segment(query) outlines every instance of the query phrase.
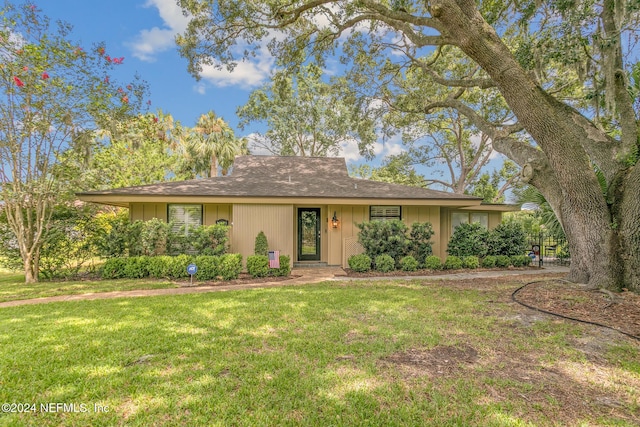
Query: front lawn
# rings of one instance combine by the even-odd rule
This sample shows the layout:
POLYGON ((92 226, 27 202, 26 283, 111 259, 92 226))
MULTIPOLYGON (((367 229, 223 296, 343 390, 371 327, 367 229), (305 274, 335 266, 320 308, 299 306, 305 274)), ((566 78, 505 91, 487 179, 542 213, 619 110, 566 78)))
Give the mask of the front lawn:
POLYGON ((27 284, 24 281, 24 275, 0 270, 0 302, 57 296, 116 291, 123 291, 145 289, 155 289, 174 288, 179 286, 171 281, 154 279, 138 280, 128 279, 104 281, 98 280, 42 281, 37 283, 27 284))
POLYGON ((56 303, 0 309, 0 402, 16 403, 0 412, 0 425, 67 426, 83 425, 104 426, 120 425, 353 426, 473 425, 492 426, 551 425, 636 425, 640 420, 640 367, 637 342, 597 328, 546 317, 511 303, 509 295, 520 283, 493 280, 463 282, 330 282, 321 284, 188 295, 56 303), (27 413, 10 413, 28 402, 27 413))

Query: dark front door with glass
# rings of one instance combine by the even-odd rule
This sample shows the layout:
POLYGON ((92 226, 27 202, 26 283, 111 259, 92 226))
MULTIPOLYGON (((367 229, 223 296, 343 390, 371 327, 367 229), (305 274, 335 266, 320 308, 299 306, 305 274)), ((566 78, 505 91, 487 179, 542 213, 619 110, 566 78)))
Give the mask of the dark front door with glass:
POLYGON ((310 260, 320 261, 320 243, 321 231, 320 208, 298 208, 298 261, 310 260))

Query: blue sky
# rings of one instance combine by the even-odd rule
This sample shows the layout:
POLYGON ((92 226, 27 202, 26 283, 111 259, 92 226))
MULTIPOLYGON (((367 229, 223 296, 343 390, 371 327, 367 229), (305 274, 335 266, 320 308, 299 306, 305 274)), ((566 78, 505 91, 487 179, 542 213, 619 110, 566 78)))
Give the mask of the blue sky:
MULTIPOLYGON (((174 0, 112 0, 106 1, 84 0, 39 0, 36 5, 50 18, 63 20, 73 25, 74 29, 71 37, 87 48, 95 43, 106 42, 107 53, 113 57, 125 57, 123 65, 118 67, 121 80, 125 81, 137 72, 150 85, 151 97, 151 111, 162 110, 188 126, 194 125, 200 115, 213 110, 233 127, 237 136, 248 136, 257 129, 238 130, 235 110, 247 101, 250 92, 267 82, 274 66, 274 61, 266 51, 250 62, 240 63, 232 73, 225 70, 205 69, 199 82, 187 72, 187 61, 178 54, 174 41, 174 36, 185 29, 187 21, 174 0)), ((402 149, 399 139, 378 143, 374 149, 378 157, 372 164, 377 164, 386 155, 399 153, 402 149)), ((364 159, 359 156, 356 142, 344 146, 341 154, 350 162, 364 163, 364 159)))

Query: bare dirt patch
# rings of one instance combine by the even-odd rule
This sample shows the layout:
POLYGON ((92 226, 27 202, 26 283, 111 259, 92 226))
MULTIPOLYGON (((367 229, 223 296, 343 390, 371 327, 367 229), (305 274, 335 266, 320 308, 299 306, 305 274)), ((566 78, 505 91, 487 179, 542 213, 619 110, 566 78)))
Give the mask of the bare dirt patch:
POLYGON ((453 346, 441 345, 431 348, 414 348, 389 355, 378 362, 382 372, 399 374, 408 383, 423 382, 451 388, 463 383, 482 391, 478 403, 485 405, 517 405, 520 409, 513 416, 536 425, 607 425, 617 423, 624 425, 640 425, 640 374, 637 367, 640 362, 640 342, 610 329, 582 323, 579 334, 545 326, 551 324, 580 324, 575 322, 524 307, 510 299, 514 290, 531 282, 517 294, 518 299, 538 308, 632 333, 638 334, 637 320, 640 315, 640 295, 625 292, 612 296, 562 281, 560 276, 529 276, 521 275, 497 280, 493 278, 437 281, 426 279, 420 284, 426 287, 445 287, 462 291, 476 290, 485 296, 488 304, 478 311, 478 316, 495 316, 506 321, 497 323, 494 335, 486 338, 454 336, 454 340, 461 343, 453 346), (527 336, 536 337, 536 342, 546 342, 545 346, 529 345, 527 336))
POLYGON ((382 362, 386 364, 398 365, 407 374, 436 376, 451 375, 460 372, 463 365, 475 363, 478 358, 478 354, 477 350, 470 346, 465 345, 460 347, 448 346, 437 346, 431 349, 410 349, 406 351, 395 353, 383 359, 382 362))
POLYGON ((614 294, 606 293, 596 290, 591 290, 579 285, 556 279, 554 280, 541 280, 527 285, 515 295, 515 300, 537 309, 580 320, 591 322, 607 326, 640 338, 640 295, 627 291, 614 294))

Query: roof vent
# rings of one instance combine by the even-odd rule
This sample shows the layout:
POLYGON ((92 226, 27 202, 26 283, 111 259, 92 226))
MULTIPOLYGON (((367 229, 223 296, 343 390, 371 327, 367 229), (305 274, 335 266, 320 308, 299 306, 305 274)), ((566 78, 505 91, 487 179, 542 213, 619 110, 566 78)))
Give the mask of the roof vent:
POLYGON ((357 189, 357 183, 354 183, 354 188, 357 189))
POLYGON ((291 183, 291 177, 292 176, 288 175, 288 182, 291 183))

